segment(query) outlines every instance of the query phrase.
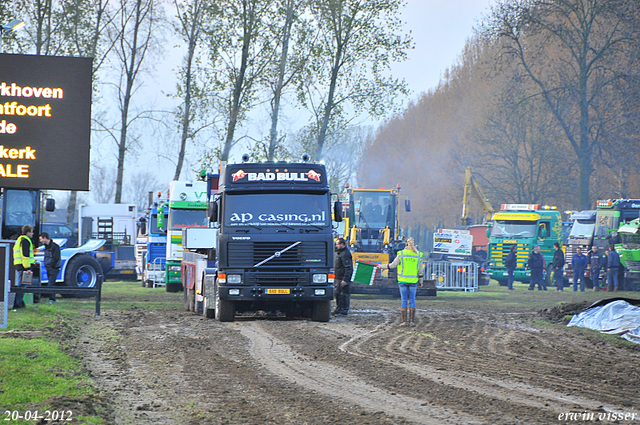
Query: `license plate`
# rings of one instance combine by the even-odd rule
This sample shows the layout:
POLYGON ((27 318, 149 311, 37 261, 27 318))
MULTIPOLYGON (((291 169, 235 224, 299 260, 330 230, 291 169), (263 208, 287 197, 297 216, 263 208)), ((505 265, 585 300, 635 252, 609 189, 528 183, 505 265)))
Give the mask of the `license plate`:
POLYGON ((288 288, 272 288, 268 289, 265 289, 265 294, 290 294, 290 289, 288 288))

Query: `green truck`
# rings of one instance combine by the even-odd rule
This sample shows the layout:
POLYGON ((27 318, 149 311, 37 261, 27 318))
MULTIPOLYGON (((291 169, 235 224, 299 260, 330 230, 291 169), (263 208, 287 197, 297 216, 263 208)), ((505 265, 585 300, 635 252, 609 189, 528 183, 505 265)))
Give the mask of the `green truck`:
POLYGON ((528 257, 534 246, 540 246, 540 252, 544 256, 549 272, 546 277, 547 285, 553 280, 552 272, 549 267, 554 255, 554 243, 558 242, 562 247, 562 221, 560 212, 553 207, 546 206, 542 207, 537 204, 502 204, 500 210, 493 214, 491 225, 487 231, 489 238, 488 273, 491 278, 497 280, 501 286, 506 286, 508 276, 505 264, 506 258, 512 246, 517 245, 517 262, 513 280, 525 283, 530 282, 530 270, 525 270, 528 257))

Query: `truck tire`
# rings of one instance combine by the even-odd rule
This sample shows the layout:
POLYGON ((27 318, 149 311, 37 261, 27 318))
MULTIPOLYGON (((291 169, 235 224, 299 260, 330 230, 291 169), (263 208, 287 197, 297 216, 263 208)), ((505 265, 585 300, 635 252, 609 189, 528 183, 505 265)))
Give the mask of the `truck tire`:
POLYGON ((218 284, 216 280, 215 293, 215 298, 216 302, 215 311, 215 317, 217 321, 224 322, 233 322, 235 319, 235 303, 232 301, 224 300, 220 299, 218 291, 218 284))
POLYGON ((331 303, 330 299, 325 301, 319 301, 314 303, 312 307, 312 315, 311 317, 312 321, 321 322, 329 322, 331 315, 331 303))
POLYGON ((507 286, 507 281, 505 280, 497 280, 498 284, 501 286, 507 286))
POLYGON ((171 283, 167 283, 166 286, 166 292, 175 293, 182 291, 183 289, 182 283, 178 282, 173 282, 171 283))
MULTIPOLYGON (((103 276, 102 273, 102 268, 97 260, 90 255, 86 254, 80 254, 82 255, 77 255, 70 259, 65 271, 65 277, 63 285, 68 287, 87 288, 94 288, 98 283, 102 283, 103 276)), ((75 296, 73 295, 63 295, 65 298, 75 296)))
POLYGON ((207 301, 207 300, 206 296, 203 301, 203 314, 205 317, 210 319, 215 318, 215 309, 213 308, 209 308, 207 301))

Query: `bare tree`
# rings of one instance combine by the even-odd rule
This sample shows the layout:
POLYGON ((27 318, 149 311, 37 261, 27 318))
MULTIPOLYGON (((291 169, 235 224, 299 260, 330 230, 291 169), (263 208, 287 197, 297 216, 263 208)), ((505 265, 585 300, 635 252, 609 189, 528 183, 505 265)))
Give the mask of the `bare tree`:
POLYGON ((93 199, 98 203, 112 203, 116 187, 115 184, 114 174, 108 165, 94 163, 91 168, 90 191, 93 199))
MULTIPOLYGON (((215 22, 219 17, 219 13, 216 3, 209 0, 192 0, 183 4, 174 0, 178 19, 176 30, 183 38, 187 45, 187 52, 184 58, 184 63, 180 71, 181 79, 177 97, 183 102, 177 112, 180 119, 181 132, 178 156, 173 180, 179 180, 182 171, 186 150, 187 140, 192 139, 198 131, 210 124, 210 119, 204 126, 193 130, 192 125, 196 117, 196 103, 203 100, 208 94, 204 87, 197 85, 196 53, 204 34, 213 35, 215 41, 219 33, 214 29, 220 26, 215 22), (203 30, 206 22, 205 32, 203 30)), ((211 115, 206 113, 203 107, 200 114, 207 117, 211 115)), ((215 54, 215 49, 211 49, 210 53, 215 54)), ((216 45, 214 40, 211 45, 216 45)))
POLYGON ((327 133, 332 121, 337 121, 339 116, 348 112, 358 113, 366 109, 371 116, 380 116, 392 109, 393 101, 398 94, 407 94, 406 83, 383 75, 392 61, 402 60, 406 59, 406 50, 411 47, 411 37, 398 34, 401 30, 402 23, 399 17, 399 9, 403 4, 403 0, 313 0, 312 5, 312 13, 319 27, 320 38, 310 70, 308 82, 302 88, 300 96, 307 99, 317 118, 317 146, 315 152, 315 160, 322 158, 327 133), (316 94, 321 100, 314 101, 316 94))
POLYGON ((141 171, 132 174, 129 180, 129 185, 127 186, 128 198, 130 202, 136 204, 139 211, 143 211, 148 208, 149 198, 149 192, 154 192, 161 191, 165 188, 158 181, 154 173, 141 171))
POLYGON ((120 7, 119 12, 109 30, 110 39, 116 42, 113 51, 115 57, 114 62, 120 75, 116 85, 120 114, 119 125, 115 128, 109 127, 103 123, 99 123, 100 127, 107 132, 117 145, 117 166, 115 203, 121 203, 125 162, 125 157, 128 151, 133 148, 136 139, 129 134, 133 122, 145 116, 144 112, 131 116, 132 104, 132 98, 141 84, 138 80, 148 55, 157 47, 156 29, 159 24, 160 15, 157 4, 157 0, 120 0, 120 7))
POLYGON ((222 96, 220 110, 226 111, 227 120, 223 146, 220 153, 220 161, 227 161, 232 147, 236 141, 235 133, 239 120, 243 119, 245 112, 254 105, 256 88, 263 77, 263 72, 273 59, 273 50, 268 32, 264 31, 265 25, 273 19, 273 0, 227 0, 220 3, 220 8, 223 12, 223 20, 226 24, 224 42, 220 46, 220 40, 214 40, 211 49, 221 53, 218 59, 221 69, 212 75, 213 84, 228 94, 222 96))
POLYGON ((491 37, 497 36, 503 44, 505 53, 517 60, 537 87, 541 96, 553 114, 576 155, 579 169, 579 206, 585 209, 590 207, 590 180, 593 170, 594 150, 601 144, 603 131, 608 123, 599 108, 604 98, 611 95, 612 88, 620 73, 616 66, 615 57, 619 52, 633 49, 632 39, 623 22, 633 2, 618 0, 509 0, 497 4, 493 9, 491 18, 485 23, 484 32, 491 37))

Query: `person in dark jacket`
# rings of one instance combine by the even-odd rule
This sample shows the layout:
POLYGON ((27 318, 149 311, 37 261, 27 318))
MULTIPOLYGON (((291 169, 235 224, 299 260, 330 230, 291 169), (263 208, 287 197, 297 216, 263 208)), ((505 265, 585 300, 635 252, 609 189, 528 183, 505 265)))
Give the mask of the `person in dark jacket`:
POLYGON ((529 290, 534 290, 537 282, 538 285, 538 290, 548 290, 544 282, 543 274, 546 264, 544 257, 540 253, 540 247, 536 245, 533 247, 532 251, 529 256, 525 269, 526 270, 527 268, 531 270, 531 276, 530 281, 529 290))
POLYGON ((618 270, 620 267, 620 261, 618 253, 615 251, 615 247, 611 244, 609 247, 609 252, 607 258, 607 275, 608 285, 609 291, 618 292, 618 270))
POLYGON ((580 282, 580 291, 583 292, 585 291, 584 272, 588 264, 588 260, 587 256, 583 254, 581 249, 579 246, 576 250, 576 254, 574 254, 572 259, 573 277, 573 291, 576 292, 577 291, 578 279, 580 282))
POLYGON ((343 238, 339 238, 336 242, 335 276, 336 308, 333 313, 335 315, 348 315, 350 304, 350 280, 353 272, 352 257, 350 252, 346 246, 346 242, 343 238))
POLYGON ((507 270, 508 277, 507 282, 507 286, 509 290, 514 290, 513 286, 514 276, 514 271, 516 267, 517 259, 517 245, 511 245, 510 251, 505 260, 505 266, 507 270))
POLYGON ((563 267, 565 263, 565 259, 564 254, 558 242, 555 242, 554 245, 555 253, 551 265, 554 271, 554 278, 556 285, 557 291, 563 291, 564 284, 563 271, 563 267))
MULTIPOLYGON (((55 286, 57 277, 61 267, 61 254, 60 247, 53 241, 51 239, 48 233, 44 232, 39 235, 40 244, 41 243, 45 246, 44 257, 44 264, 47 273, 49 286, 55 286)), ((56 303, 56 294, 49 294, 50 303, 56 303)), ((42 283, 43 287, 46 284, 42 283)))
POLYGON ((597 246, 593 245, 588 257, 590 270, 590 274, 593 285, 594 291, 599 291, 600 289, 599 279, 601 270, 605 264, 605 260, 604 256, 600 253, 597 246))

